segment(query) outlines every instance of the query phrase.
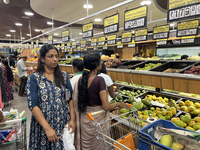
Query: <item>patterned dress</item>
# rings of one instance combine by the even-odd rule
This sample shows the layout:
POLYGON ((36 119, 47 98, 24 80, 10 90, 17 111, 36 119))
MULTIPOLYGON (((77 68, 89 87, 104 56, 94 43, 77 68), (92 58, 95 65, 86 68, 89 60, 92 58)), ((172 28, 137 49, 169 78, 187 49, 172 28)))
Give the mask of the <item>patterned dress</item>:
POLYGON ((70 82, 68 76, 68 74, 63 72, 63 75, 66 83, 66 87, 61 86, 63 87, 61 88, 57 87, 48 79, 42 74, 40 73, 33 73, 29 76, 26 87, 27 91, 27 97, 29 109, 31 110, 36 106, 38 106, 41 110, 44 116, 44 117, 48 123, 55 131, 58 138, 58 142, 54 143, 52 143, 48 142, 48 139, 46 135, 45 131, 36 120, 32 114, 32 116, 30 130, 30 136, 29 149, 32 150, 63 150, 64 148, 62 137, 63 133, 64 126, 69 123, 70 119, 70 114, 69 107, 66 102, 64 97, 65 93, 65 88, 69 89, 72 96, 72 90, 70 82))
POLYGON ((6 92, 7 97, 8 101, 13 100, 13 93, 12 82, 8 82, 7 77, 7 70, 5 66, 1 66, 0 68, 2 69, 4 78, 4 81, 6 92))

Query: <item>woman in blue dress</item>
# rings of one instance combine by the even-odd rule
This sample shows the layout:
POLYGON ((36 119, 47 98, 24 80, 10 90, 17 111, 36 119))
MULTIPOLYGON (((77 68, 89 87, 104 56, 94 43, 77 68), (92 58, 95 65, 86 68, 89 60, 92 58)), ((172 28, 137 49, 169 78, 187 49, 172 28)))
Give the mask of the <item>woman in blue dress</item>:
POLYGON ((68 128, 72 128, 73 133, 76 127, 75 118, 75 114, 72 97, 72 88, 67 73, 63 72, 59 69, 58 62, 59 55, 57 49, 52 45, 43 45, 40 50, 40 57, 38 61, 38 67, 35 73, 33 73, 29 76, 28 81, 26 87, 27 91, 27 95, 28 105, 33 115, 32 116, 30 130, 30 135, 29 150, 60 150, 64 149, 63 141, 62 138, 64 126, 68 124, 68 128))

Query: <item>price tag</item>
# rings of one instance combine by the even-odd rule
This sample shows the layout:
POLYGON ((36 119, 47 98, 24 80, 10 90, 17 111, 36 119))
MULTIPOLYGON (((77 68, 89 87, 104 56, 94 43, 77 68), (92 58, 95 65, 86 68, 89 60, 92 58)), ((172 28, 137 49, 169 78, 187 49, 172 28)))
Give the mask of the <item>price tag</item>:
POLYGON ((92 38, 91 41, 91 47, 96 47, 97 45, 97 38, 92 38))
POLYGON ((122 33, 121 38, 121 43, 128 43, 132 41, 132 32, 125 32, 127 33, 122 33))
POLYGON ((117 48, 123 48, 123 45, 120 40, 119 42, 118 40, 117 44, 117 48))
POLYGON ((54 36, 50 35, 48 37, 48 44, 53 44, 53 37, 54 36))
POLYGON ((68 42, 69 40, 70 31, 68 30, 64 31, 62 33, 62 42, 68 42))
POLYGON ((81 48, 85 48, 86 46, 86 40, 82 40, 81 43, 81 48))
POLYGON ((154 41, 156 39, 162 39, 169 38, 169 34, 170 26, 168 25, 164 25, 162 26, 154 27, 153 30, 153 37, 154 41))
MULTIPOLYGON (((115 35, 111 35, 107 37, 107 43, 105 44, 110 45, 116 44, 116 40, 117 36, 115 35)), ((104 44, 104 46, 105 46, 105 45, 104 44)))
POLYGON ((72 48, 75 49, 76 48, 76 44, 78 43, 74 42, 72 44, 72 48))
POLYGON ((104 18, 104 22, 103 20, 104 24, 104 34, 106 34, 115 33, 119 31, 119 15, 117 12, 117 14, 104 18))
POLYGON ((132 42, 128 43, 128 48, 135 47, 135 41, 133 39, 132 42))
POLYGON ((158 45, 156 46, 162 45, 166 45, 167 43, 167 39, 159 39, 161 40, 157 40, 156 44, 158 45))
POLYGON ((105 36, 103 37, 99 37, 98 40, 98 46, 102 46, 105 45, 106 37, 105 36))
POLYGON ((141 30, 136 30, 135 33, 135 42, 144 41, 148 40, 147 39, 148 30, 147 29, 143 29, 141 30))
POLYGON ((93 23, 89 23, 84 25, 83 24, 82 29, 83 33, 82 34, 82 38, 86 38, 93 37, 93 23))
POLYGON ((181 43, 183 44, 190 43, 194 43, 195 37, 196 36, 189 36, 185 37, 181 37, 181 43))

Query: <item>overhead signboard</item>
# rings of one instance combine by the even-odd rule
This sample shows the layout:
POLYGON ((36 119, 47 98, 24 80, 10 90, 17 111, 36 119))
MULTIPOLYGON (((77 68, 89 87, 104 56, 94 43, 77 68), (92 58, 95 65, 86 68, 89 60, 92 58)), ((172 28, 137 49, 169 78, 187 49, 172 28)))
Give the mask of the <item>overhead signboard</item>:
POLYGON ((27 49, 31 48, 29 47, 29 43, 26 44, 26 49, 27 49))
POLYGON ((98 40, 98 46, 102 46, 105 45, 106 37, 105 36, 103 37, 99 37, 98 40))
POLYGON ((119 15, 117 12, 117 14, 104 18, 104 22, 103 20, 104 24, 104 34, 106 34, 115 33, 119 31, 119 15))
POLYGON ((93 37, 93 23, 89 23, 82 26, 82 37, 85 38, 93 37))
POLYGON ((167 45, 167 39, 158 39, 156 42, 156 44, 157 46, 162 45, 167 45))
POLYGON ((116 44, 116 40, 117 36, 115 35, 111 35, 107 37, 107 45, 111 45, 116 44))
POLYGON ((32 40, 31 45, 32 50, 34 47, 34 42, 32 40))
POLYGON ((85 48, 86 46, 86 40, 82 40, 81 43, 81 48, 85 48))
POLYGON ((77 42, 76 44, 76 42, 72 42, 72 48, 75 49, 76 47, 77 42))
POLYGON ((67 49, 70 49, 71 47, 71 43, 67 43, 67 49))
POLYGON ((181 43, 183 44, 190 43, 194 43, 195 41, 195 36, 188 36, 184 37, 181 37, 181 43))
POLYGON ((118 41, 117 44, 117 48, 123 48, 123 43, 120 41, 118 41))
POLYGON ((54 36, 50 35, 48 37, 48 44, 53 44, 53 37, 54 36))
POLYGON ((199 24, 199 20, 193 20, 189 21, 179 22, 177 25, 177 35, 175 36, 179 37, 188 36, 196 35, 198 34, 199 24))
POLYGON ((65 44, 61 44, 61 45, 62 53, 65 48, 65 44))
POLYGON ((146 27, 147 23, 147 18, 148 8, 145 4, 145 6, 138 7, 130 10, 126 10, 124 14, 124 30, 128 30, 140 28, 146 27))
POLYGON ((128 43, 128 48, 135 47, 135 41, 133 39, 132 41, 128 43))
POLYGON ((180 20, 184 20, 190 18, 195 18, 200 16, 200 0, 168 0, 168 9, 167 20, 168 22, 172 22, 180 20))
POLYGON ((164 25, 162 26, 158 26, 153 28, 153 37, 154 41, 156 39, 162 39, 169 38, 169 34, 170 26, 168 25, 164 25))
POLYGON ((93 47, 97 46, 97 38, 92 38, 91 41, 91 46, 93 47))
POLYGON ((39 46, 39 40, 36 40, 36 46, 34 46, 38 48, 39 46))
POLYGON ((135 42, 144 41, 148 40, 147 39, 148 30, 146 29, 142 29, 140 30, 136 30, 135 33, 135 42))
POLYGON ((62 33, 62 42, 68 42, 70 38, 69 35, 70 37, 70 31, 68 30, 64 31, 62 33))
POLYGON ((132 32, 125 32, 127 33, 122 33, 121 38, 121 42, 124 43, 128 43, 132 41, 132 32))

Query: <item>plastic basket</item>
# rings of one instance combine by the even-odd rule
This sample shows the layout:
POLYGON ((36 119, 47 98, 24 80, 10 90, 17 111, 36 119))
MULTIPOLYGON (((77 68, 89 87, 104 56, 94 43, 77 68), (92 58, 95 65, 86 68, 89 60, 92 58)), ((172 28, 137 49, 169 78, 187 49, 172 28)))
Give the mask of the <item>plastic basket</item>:
POLYGON ((139 131, 139 141, 138 146, 139 150, 174 150, 161 144, 155 141, 154 136, 154 134, 156 130, 157 126, 160 126, 165 128, 176 129, 187 131, 193 132, 192 131, 182 128, 178 127, 173 123, 170 121, 159 119, 161 120, 158 120, 154 122, 153 123, 146 126, 140 130, 139 131))

